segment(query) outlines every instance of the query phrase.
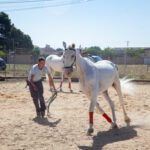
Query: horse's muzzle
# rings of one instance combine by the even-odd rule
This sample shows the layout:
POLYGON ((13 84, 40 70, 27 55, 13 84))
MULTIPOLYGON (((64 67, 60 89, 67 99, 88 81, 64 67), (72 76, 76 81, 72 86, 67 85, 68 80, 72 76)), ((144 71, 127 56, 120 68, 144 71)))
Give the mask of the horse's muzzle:
POLYGON ((70 78, 72 74, 72 73, 68 74, 65 74, 65 76, 66 78, 70 78))
POLYGON ((67 68, 64 68, 64 73, 66 77, 71 77, 73 70, 73 68, 71 67, 67 68))

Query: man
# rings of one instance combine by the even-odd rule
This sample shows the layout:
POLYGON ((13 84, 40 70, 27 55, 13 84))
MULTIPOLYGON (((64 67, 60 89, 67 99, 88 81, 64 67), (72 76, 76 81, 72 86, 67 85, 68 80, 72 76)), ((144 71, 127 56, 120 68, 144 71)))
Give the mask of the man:
POLYGON ((95 63, 94 59, 88 54, 88 53, 84 52, 80 55, 82 55, 82 57, 89 58, 87 59, 95 63))
POLYGON ((51 76, 49 71, 45 65, 45 59, 41 57, 38 60, 38 64, 33 65, 31 69, 28 77, 29 87, 30 93, 33 100, 34 105, 35 105, 37 116, 38 117, 42 116, 43 117, 45 116, 45 112, 46 108, 44 99, 43 94, 42 76, 42 75, 44 72, 47 73, 49 80, 49 84, 53 86, 55 92, 57 92, 53 82, 53 80, 51 76), (40 107, 39 104, 39 100, 40 102, 40 107))
POLYGON ((75 48, 75 44, 73 42, 72 47, 74 50, 75 48))

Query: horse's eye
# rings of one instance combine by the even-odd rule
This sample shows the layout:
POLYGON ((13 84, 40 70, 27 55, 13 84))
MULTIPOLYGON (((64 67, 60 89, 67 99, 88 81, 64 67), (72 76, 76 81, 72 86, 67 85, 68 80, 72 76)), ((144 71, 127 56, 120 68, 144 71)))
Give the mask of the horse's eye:
POLYGON ((73 58, 74 58, 74 55, 70 56, 73 58))

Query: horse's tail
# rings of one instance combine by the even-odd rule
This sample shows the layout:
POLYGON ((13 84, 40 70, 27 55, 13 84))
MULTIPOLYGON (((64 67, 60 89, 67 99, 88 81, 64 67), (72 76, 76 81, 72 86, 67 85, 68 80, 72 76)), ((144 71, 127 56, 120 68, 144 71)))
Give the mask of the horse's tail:
POLYGON ((120 78, 121 88, 123 93, 128 95, 132 95, 132 97, 135 93, 136 89, 135 83, 133 83, 133 80, 135 79, 128 79, 125 77, 121 79, 120 78))
MULTIPOLYGON (((49 57, 50 56, 46 57, 45 65, 51 74, 51 72, 49 64, 49 57)), ((48 79, 48 75, 46 73, 46 81, 50 80, 48 79)))

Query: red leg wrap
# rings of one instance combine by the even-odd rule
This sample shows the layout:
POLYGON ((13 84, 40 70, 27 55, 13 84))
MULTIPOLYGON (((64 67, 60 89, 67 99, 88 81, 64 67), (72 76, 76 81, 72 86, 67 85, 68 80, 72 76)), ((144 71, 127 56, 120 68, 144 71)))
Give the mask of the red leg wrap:
POLYGON ((104 113, 103 116, 110 124, 112 122, 111 117, 110 119, 108 115, 104 113))
POLYGON ((93 112, 89 112, 89 124, 93 124, 93 112))
POLYGON ((71 90, 71 82, 69 82, 69 86, 68 86, 71 90))

